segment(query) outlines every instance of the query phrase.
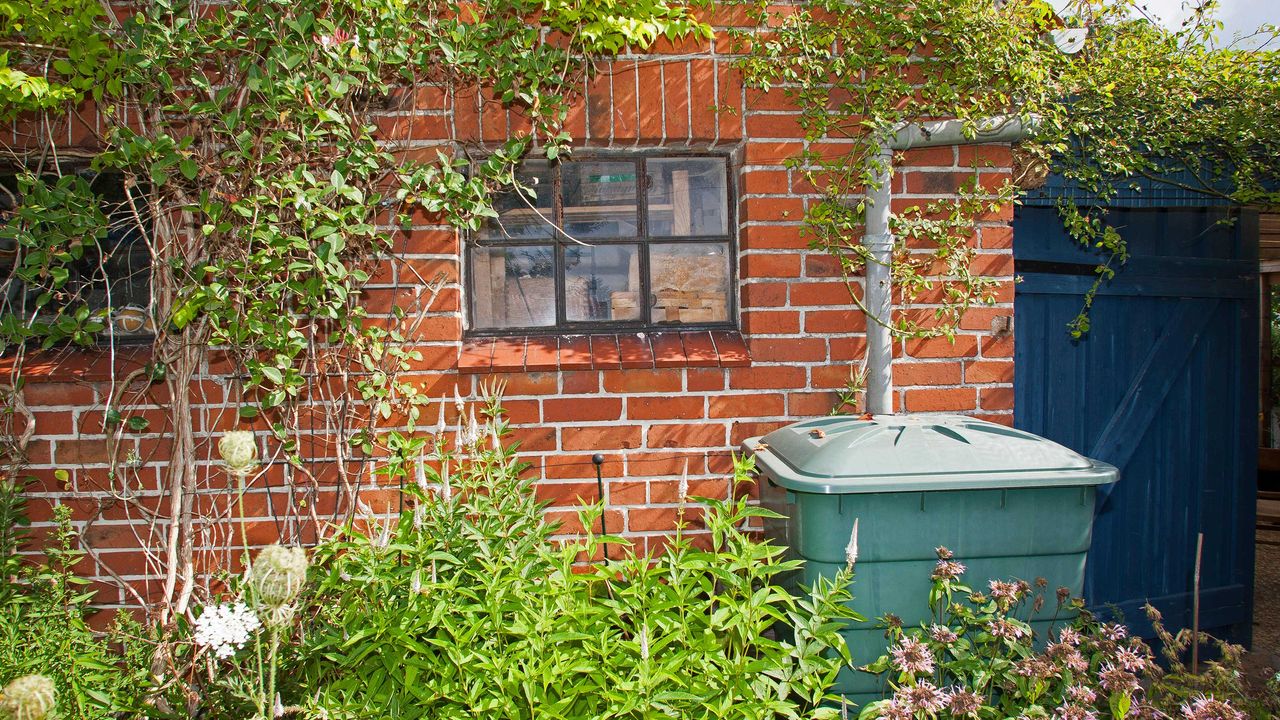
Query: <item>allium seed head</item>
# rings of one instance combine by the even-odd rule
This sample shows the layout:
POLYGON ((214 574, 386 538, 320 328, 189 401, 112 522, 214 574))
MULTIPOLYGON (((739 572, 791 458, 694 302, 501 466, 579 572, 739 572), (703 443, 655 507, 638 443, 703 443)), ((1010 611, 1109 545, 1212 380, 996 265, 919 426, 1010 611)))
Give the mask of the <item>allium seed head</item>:
POLYGON ((0 716, 9 720, 42 720, 53 717, 56 701, 56 693, 53 681, 46 676, 35 674, 17 677, 0 690, 0 716))

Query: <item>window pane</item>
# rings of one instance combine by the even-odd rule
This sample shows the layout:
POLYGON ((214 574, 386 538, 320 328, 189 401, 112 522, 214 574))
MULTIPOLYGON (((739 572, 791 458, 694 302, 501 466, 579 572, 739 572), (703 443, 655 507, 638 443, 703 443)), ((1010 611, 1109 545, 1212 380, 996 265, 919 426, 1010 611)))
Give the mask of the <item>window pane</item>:
POLYGON ((648 204, 648 233, 653 236, 693 236, 726 235, 728 222, 727 176, 725 160, 710 158, 669 158, 648 160, 647 167, 649 175, 648 204))
POLYGON ((555 291, 553 251, 551 245, 501 248, 472 248, 472 295, 473 327, 480 328, 549 326, 555 323, 556 295, 555 291))
POLYGON ((487 220, 479 232, 479 236, 486 239, 512 238, 517 239, 552 237, 555 231, 551 223, 553 219, 553 178, 551 166, 545 161, 530 160, 522 163, 517 175, 519 182, 534 194, 513 189, 497 195, 494 199, 494 208, 499 214, 500 218, 487 220))
POLYGON ((629 244, 621 245, 610 244, 591 247, 569 245, 565 247, 566 280, 565 285, 567 320, 572 321, 627 321, 640 319, 638 246, 629 244))
POLYGON ((566 162, 561 168, 565 232, 575 238, 635 237, 637 233, 638 220, 636 188, 637 164, 629 162, 588 162, 566 162))
POLYGON ((683 244, 655 244, 650 246, 650 268, 653 303, 652 318, 654 323, 695 323, 724 322, 728 320, 729 279, 730 273, 728 244, 723 243, 687 243, 683 244))

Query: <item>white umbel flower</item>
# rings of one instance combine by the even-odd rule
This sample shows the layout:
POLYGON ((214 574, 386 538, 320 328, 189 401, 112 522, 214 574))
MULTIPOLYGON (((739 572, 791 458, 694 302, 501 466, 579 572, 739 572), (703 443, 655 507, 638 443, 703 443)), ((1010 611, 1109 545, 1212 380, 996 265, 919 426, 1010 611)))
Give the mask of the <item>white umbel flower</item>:
POLYGON ((218 451, 220 456, 230 472, 235 475, 246 476, 256 467, 258 460, 258 448, 256 438, 252 431, 231 431, 224 434, 218 443, 218 451))
POLYGON ((227 658, 240 649, 261 626, 260 619, 243 603, 223 603, 206 608, 196 622, 195 641, 198 645, 210 647, 218 658, 227 658))

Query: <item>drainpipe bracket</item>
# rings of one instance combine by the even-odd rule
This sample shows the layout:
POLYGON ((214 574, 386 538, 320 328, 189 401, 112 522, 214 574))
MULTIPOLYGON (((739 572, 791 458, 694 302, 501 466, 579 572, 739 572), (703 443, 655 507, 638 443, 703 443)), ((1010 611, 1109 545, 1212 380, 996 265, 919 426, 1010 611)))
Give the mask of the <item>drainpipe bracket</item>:
POLYGON ((882 234, 870 235, 863 235, 862 245, 872 252, 880 252, 893 250, 895 238, 893 234, 882 234))

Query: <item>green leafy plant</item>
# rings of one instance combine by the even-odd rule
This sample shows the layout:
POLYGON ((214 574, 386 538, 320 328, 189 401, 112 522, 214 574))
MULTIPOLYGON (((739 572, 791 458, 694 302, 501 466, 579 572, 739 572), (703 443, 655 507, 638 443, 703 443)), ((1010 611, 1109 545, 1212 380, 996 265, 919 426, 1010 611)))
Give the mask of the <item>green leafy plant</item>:
POLYGON ((123 655, 113 644, 136 630, 136 623, 126 616, 118 617, 109 638, 100 638, 87 623, 93 592, 86 589, 87 582, 76 575, 75 568, 84 555, 75 548, 76 534, 71 525, 69 508, 58 505, 53 516, 57 526, 44 546, 45 561, 39 565, 24 561, 17 553, 26 535, 17 530, 26 524, 20 488, 11 480, 0 482, 0 579, 0 683, 30 675, 48 677, 56 690, 58 707, 65 717, 103 719, 138 710, 147 682, 146 664, 138 664, 139 656, 126 647, 123 655))
MULTIPOLYGON (((794 598, 779 582, 798 563, 782 559, 782 549, 753 538, 747 524, 770 513, 742 499, 681 505, 681 527, 660 557, 639 555, 622 539, 593 533, 603 508, 588 505, 581 514, 582 537, 558 539, 511 448, 500 445, 504 426, 495 403, 488 406, 489 423, 465 431, 460 454, 450 453, 438 439, 432 453, 405 467, 410 504, 394 523, 353 526, 317 550, 320 572, 310 602, 298 692, 304 698, 315 692, 328 717, 646 718, 660 716, 715 718, 788 718, 830 716, 836 711, 819 708, 836 673, 850 661, 838 630, 853 616, 847 605, 847 573, 794 598), (706 535, 686 532, 696 524, 706 528, 706 535), (783 627, 795 628, 793 636, 774 635, 783 627)), ((742 481, 750 467, 739 460, 736 477, 742 481)))

